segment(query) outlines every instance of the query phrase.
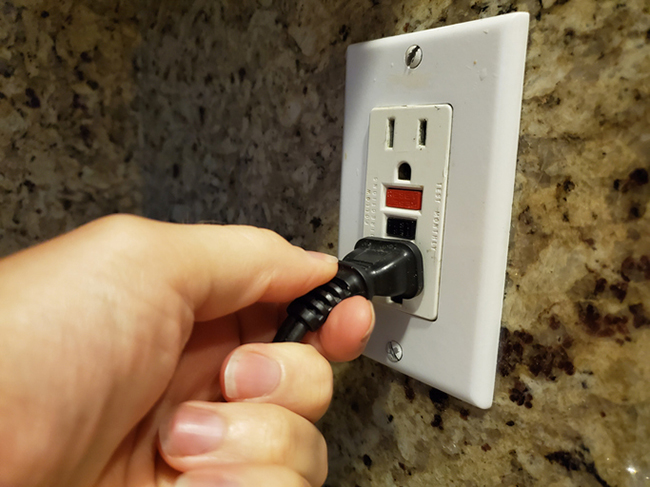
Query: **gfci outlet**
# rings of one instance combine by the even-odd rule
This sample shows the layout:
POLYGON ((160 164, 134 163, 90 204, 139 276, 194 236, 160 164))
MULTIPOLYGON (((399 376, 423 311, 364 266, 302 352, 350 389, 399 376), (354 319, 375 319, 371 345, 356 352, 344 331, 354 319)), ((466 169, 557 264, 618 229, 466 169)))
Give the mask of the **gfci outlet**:
POLYGON ((350 252, 361 237, 372 236, 409 240, 415 243, 423 255, 424 285, 421 295, 400 301, 375 297, 377 321, 365 355, 479 407, 487 408, 492 404, 500 327, 519 127, 528 25, 528 13, 511 14, 353 45, 348 48, 339 248, 341 257, 350 252))
POLYGON ((363 236, 393 237, 413 240, 422 252, 424 270, 424 286, 421 294, 412 299, 396 302, 388 298, 375 298, 384 304, 428 320, 435 320, 437 316, 444 221, 452 116, 452 107, 447 104, 375 108, 370 113, 365 189, 363 236))

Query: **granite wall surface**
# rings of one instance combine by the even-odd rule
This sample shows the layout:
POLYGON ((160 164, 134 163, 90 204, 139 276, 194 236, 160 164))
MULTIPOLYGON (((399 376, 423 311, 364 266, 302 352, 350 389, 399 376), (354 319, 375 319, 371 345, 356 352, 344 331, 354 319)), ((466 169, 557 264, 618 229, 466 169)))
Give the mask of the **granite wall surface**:
POLYGON ((63 1, 0 2, 0 256, 36 242, 58 234, 104 214, 119 212, 138 212, 141 196, 139 170, 133 158, 136 145, 138 121, 131 104, 136 92, 132 69, 133 49, 140 39, 139 25, 134 18, 134 6, 111 1, 85 2, 63 1))
POLYGON ((104 214, 123 210, 167 220, 248 223, 272 228, 297 244, 334 253, 336 249, 346 46, 351 43, 521 10, 532 14, 500 356, 494 406, 483 412, 363 358, 337 367, 333 407, 320 424, 330 446, 330 486, 636 486, 650 485, 650 188, 650 5, 645 0, 450 0, 346 1, 342 0, 222 1, 199 0, 67 1, 5 1, 0 8, 0 254, 4 254, 104 214))

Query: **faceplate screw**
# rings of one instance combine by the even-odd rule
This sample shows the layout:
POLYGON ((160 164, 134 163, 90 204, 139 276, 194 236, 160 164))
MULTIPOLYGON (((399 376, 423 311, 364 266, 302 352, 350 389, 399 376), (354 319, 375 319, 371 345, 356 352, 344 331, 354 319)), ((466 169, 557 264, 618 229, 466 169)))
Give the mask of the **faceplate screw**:
POLYGON ((423 56, 423 52, 421 48, 417 45, 412 45, 406 50, 405 57, 405 61, 406 65, 409 69, 413 69, 417 68, 420 64, 422 60, 423 56))
POLYGON ((403 356, 403 350, 400 344, 393 340, 388 342, 386 346, 386 350, 388 358, 391 362, 397 362, 401 360, 403 356))

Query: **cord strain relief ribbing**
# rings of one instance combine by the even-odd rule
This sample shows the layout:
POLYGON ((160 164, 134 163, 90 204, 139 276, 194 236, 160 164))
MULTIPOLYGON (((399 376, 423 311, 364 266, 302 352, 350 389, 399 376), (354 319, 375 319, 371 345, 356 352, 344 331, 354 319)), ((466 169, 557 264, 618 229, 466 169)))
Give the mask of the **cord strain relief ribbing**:
POLYGON ((316 331, 323 325, 333 308, 346 298, 356 295, 364 295, 365 284, 357 271, 346 264, 341 262, 336 276, 330 281, 320 286, 303 296, 295 300, 288 306, 287 311, 289 316, 302 323, 311 331, 316 331))

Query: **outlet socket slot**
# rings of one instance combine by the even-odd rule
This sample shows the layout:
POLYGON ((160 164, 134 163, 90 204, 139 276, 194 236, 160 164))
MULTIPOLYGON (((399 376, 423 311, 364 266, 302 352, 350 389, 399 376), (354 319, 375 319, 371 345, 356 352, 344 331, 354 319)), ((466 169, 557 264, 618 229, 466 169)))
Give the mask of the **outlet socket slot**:
POLYGON ((388 118, 387 120, 386 139, 386 148, 388 149, 392 149, 394 145, 395 118, 388 118))
POLYGON ((419 121, 419 125, 418 136, 419 142, 418 144, 420 148, 424 147, 426 146, 427 130, 427 120, 425 119, 420 119, 419 121))

